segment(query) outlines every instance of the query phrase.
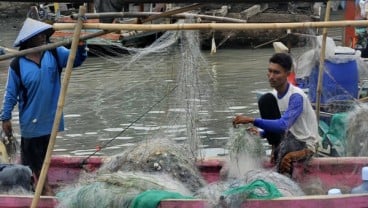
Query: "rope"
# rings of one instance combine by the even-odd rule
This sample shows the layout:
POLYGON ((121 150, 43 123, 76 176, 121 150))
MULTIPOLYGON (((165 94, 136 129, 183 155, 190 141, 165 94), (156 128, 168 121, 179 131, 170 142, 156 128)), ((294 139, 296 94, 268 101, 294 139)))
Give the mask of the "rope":
POLYGON ((177 87, 176 85, 175 87, 170 90, 169 92, 153 105, 150 107, 141 115, 132 122, 120 132, 114 137, 105 143, 84 159, 82 160, 81 165, 82 165, 86 164, 88 159, 93 156, 98 152, 102 150, 102 149, 106 147, 118 137, 122 134, 133 125, 141 119, 148 113, 156 106, 160 103, 172 93, 177 87))

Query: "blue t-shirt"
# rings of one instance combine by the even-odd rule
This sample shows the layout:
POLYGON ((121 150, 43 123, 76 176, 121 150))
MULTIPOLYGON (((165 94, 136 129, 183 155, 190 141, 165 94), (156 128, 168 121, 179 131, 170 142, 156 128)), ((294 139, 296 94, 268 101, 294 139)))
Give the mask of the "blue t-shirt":
MULTIPOLYGON (((26 90, 21 90, 20 83, 20 78, 13 69, 9 66, 8 77, 4 98, 2 111, 0 117, 1 120, 10 120, 12 117, 12 111, 15 105, 18 104, 20 129, 22 137, 27 138, 37 137, 49 134, 51 133, 56 112, 58 99, 61 87, 61 74, 59 73, 58 64, 61 67, 66 67, 69 55, 69 49, 62 46, 56 49, 57 51, 58 63, 50 50, 43 53, 39 65, 31 60, 24 57, 19 58, 20 73, 22 84, 26 90), (23 93, 26 93, 27 100, 24 100, 23 93)), ((78 51, 75 58, 74 67, 80 66, 87 56, 87 53, 84 46, 79 46, 78 51)), ((59 129, 59 131, 64 131, 64 126, 63 119, 61 119, 59 129)))

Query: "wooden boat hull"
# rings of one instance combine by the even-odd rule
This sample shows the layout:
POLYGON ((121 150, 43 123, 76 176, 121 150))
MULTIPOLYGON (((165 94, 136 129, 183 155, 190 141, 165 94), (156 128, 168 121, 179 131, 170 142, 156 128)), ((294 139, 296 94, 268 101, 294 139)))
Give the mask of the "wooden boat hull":
MULTIPOLYGON (((264 208, 268 207, 277 208, 296 207, 309 208, 320 208, 335 207, 339 207, 360 208, 367 207, 368 203, 367 201, 368 197, 368 194, 364 194, 360 195, 353 195, 331 196, 316 196, 294 197, 283 197, 278 199, 268 200, 250 200, 246 201, 242 204, 240 208, 264 208)), ((207 207, 208 204, 203 200, 165 200, 160 202, 159 208, 202 208, 207 207)))
MULTIPOLYGON (((294 180, 303 185, 317 179, 321 181, 324 188, 328 189, 336 187, 353 187, 357 185, 361 182, 361 168, 368 165, 368 157, 338 157, 334 158, 314 158, 306 167, 296 163, 293 175, 294 180)), ((271 200, 248 200, 243 203, 241 207, 254 208, 271 207, 275 208, 296 207, 309 207, 313 208, 324 207, 340 207, 359 208, 368 207, 368 194, 355 195, 347 194, 336 196, 316 195, 297 197, 283 197, 271 200)), ((75 183, 81 173, 88 172, 92 172, 98 169, 108 158, 100 157, 94 157, 90 158, 85 162, 83 162, 84 157, 64 156, 54 156, 49 170, 49 180, 53 187, 75 183)), ((198 167, 203 177, 209 182, 214 182, 220 180, 220 172, 223 166, 224 162, 218 159, 210 159, 198 162, 198 167)), ((0 207, 5 208, 12 208, 29 207, 32 201, 33 196, 4 195, 0 195, 0 207)), ((160 203, 160 208, 203 208, 208 205, 206 201, 201 199, 194 200, 165 200, 160 203)), ((57 206, 58 202, 55 197, 41 196, 38 207, 43 208, 51 208, 57 206)), ((265 162, 264 166, 270 168, 269 164, 265 162)))

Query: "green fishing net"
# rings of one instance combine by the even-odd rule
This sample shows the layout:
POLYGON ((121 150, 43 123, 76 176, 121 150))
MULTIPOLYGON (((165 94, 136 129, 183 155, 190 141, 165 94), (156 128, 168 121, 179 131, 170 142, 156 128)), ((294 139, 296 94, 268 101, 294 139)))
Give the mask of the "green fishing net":
POLYGON ((136 196, 131 203, 130 207, 128 208, 143 208, 141 207, 148 208, 156 208, 160 202, 161 200, 170 199, 193 199, 193 197, 187 196, 183 196, 183 195, 179 193, 166 191, 162 190, 149 190, 144 192, 143 192, 136 196))
MULTIPOLYGON (((347 122, 347 113, 337 113, 332 116, 330 124, 327 128, 324 128, 325 134, 321 136, 323 136, 323 140, 324 140, 328 139, 332 146, 337 152, 339 156, 346 156, 346 149, 347 144, 345 138, 346 138, 347 122)), ((326 126, 326 125, 322 123, 322 120, 320 126, 326 126)))
POLYGON ((279 191, 274 184, 267 182, 263 180, 256 180, 251 183, 246 185, 230 189, 224 192, 225 197, 226 196, 230 195, 239 194, 243 196, 247 199, 271 199, 275 198, 282 197, 282 195, 279 191))

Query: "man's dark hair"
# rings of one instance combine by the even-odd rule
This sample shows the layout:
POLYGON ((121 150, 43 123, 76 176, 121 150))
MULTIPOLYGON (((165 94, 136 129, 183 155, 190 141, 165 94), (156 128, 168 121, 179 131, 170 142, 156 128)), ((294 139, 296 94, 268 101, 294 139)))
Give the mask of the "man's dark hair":
POLYGON ((293 61, 290 55, 286 53, 275 53, 269 60, 270 63, 273 63, 278 64, 283 67, 287 72, 291 71, 293 61))

